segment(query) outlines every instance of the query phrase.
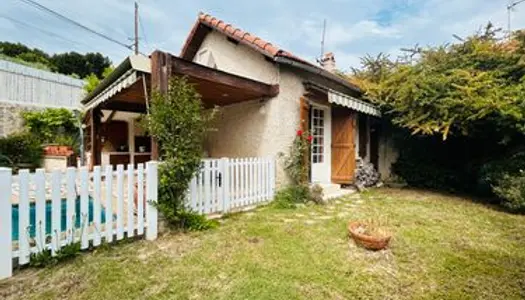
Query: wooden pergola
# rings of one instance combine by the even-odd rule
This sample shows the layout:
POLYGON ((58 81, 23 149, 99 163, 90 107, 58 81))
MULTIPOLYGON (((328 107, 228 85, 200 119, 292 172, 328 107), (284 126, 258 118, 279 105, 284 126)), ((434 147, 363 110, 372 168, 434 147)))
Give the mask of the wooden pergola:
MULTIPOLYGON (((139 113, 143 114, 147 113, 149 97, 152 88, 162 93, 167 93, 168 89, 169 78, 173 76, 185 76, 195 87, 206 107, 224 106, 245 101, 275 97, 279 92, 279 86, 265 83, 215 69, 182 59, 171 54, 159 51, 154 51, 149 58, 143 57, 131 57, 127 59, 91 93, 82 102, 85 106, 87 114, 86 121, 89 131, 89 146, 87 150, 91 152, 91 167, 101 163, 101 139, 100 134, 102 110, 108 110, 112 111, 108 119, 117 111, 139 113)), ((157 142, 152 137, 151 142, 151 159, 155 160, 159 158, 157 142)))

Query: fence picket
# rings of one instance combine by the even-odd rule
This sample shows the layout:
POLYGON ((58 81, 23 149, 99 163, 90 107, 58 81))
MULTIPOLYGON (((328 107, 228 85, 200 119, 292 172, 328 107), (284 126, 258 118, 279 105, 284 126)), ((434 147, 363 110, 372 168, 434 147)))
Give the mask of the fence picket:
POLYGON ((217 183, 217 179, 216 174, 217 176, 216 164, 216 160, 210 160, 210 174, 211 178, 210 185, 210 209, 209 213, 214 212, 216 209, 217 191, 216 187, 217 183))
POLYGON ((137 167, 137 224, 137 234, 139 235, 143 235, 144 231, 144 198, 145 200, 144 193, 144 165, 142 164, 138 164, 137 167))
POLYGON ((81 184, 80 193, 80 217, 81 239, 81 249, 87 249, 89 246, 89 241, 88 237, 89 229, 89 185, 88 187, 89 179, 89 175, 87 167, 80 167, 80 186, 81 184))
POLYGON ((157 162, 148 162, 146 167, 147 169, 146 192, 147 202, 146 215, 147 223, 146 240, 155 240, 157 237, 157 223, 158 213, 156 208, 156 204, 158 199, 158 175, 157 162))
POLYGON ((205 161, 204 174, 204 213, 207 213, 206 214, 211 212, 210 206, 211 198, 211 193, 210 184, 211 180, 210 175, 210 161, 205 161))
POLYGON ((127 171, 127 221, 127 237, 133 237, 134 235, 134 219, 133 217, 134 209, 133 205, 134 201, 134 173, 133 164, 128 164, 127 171))
POLYGON ((94 233, 93 246, 97 246, 101 244, 101 201, 101 170, 100 166, 95 166, 93 170, 93 181, 94 185, 93 194, 93 217, 94 233))
POLYGON ((124 235, 123 231, 124 227, 123 220, 124 218, 123 213, 124 192, 123 194, 124 188, 124 180, 123 165, 117 165, 117 221, 116 219, 117 227, 117 240, 119 240, 123 239, 124 235))
POLYGON ((51 198, 52 196, 51 223, 51 247, 52 255, 55 256, 60 249, 61 233, 61 184, 61 174, 60 170, 54 170, 52 173, 51 198))
POLYGON ((113 241, 113 196, 112 192, 113 186, 113 166, 106 166, 105 186, 106 190, 105 207, 106 212, 105 225, 105 234, 106 238, 105 241, 109 243, 113 241))
POLYGON ((0 193, 0 280, 12 276, 12 220, 11 216, 12 206, 11 202, 12 184, 12 170, 8 168, 0 168, 0 191, 4 191, 0 193))
POLYGON ((77 196, 76 191, 76 169, 71 167, 66 170, 66 235, 66 239, 68 243, 72 243, 74 240, 75 231, 74 233, 75 215, 75 209, 77 196))
POLYGON ((30 220, 29 211, 30 213, 29 196, 29 170, 19 170, 19 186, 20 190, 19 195, 19 201, 18 205, 19 211, 19 254, 19 262, 21 265, 29 263, 30 255, 29 232, 30 220))
POLYGON ((35 173, 36 197, 36 202, 35 206, 36 210, 35 233, 35 237, 37 249, 42 250, 45 248, 46 232, 45 233, 46 222, 45 209, 46 204, 45 193, 46 195, 45 186, 45 174, 44 169, 37 169, 35 173))

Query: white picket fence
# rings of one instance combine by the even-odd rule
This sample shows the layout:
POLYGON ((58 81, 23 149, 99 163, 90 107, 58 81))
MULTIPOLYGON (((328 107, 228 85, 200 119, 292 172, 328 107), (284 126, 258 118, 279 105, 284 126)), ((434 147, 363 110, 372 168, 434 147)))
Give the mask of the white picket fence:
POLYGON ((221 214, 244 209, 255 206, 259 204, 271 201, 273 199, 275 187, 275 160, 272 158, 239 158, 235 159, 224 158, 220 159, 205 159, 201 170, 193 179, 190 184, 188 199, 188 206, 194 211, 203 214, 221 214))
POLYGON ((125 235, 129 237, 144 235, 147 240, 154 240, 157 236, 157 211, 153 204, 157 201, 158 179, 157 162, 150 162, 145 165, 139 164, 135 170, 131 164, 125 171, 123 165, 118 165, 115 170, 109 165, 104 171, 98 166, 90 173, 87 168, 68 168, 65 173, 58 170, 46 174, 42 168, 31 174, 28 170, 21 170, 17 176, 13 176, 10 168, 0 168, 0 279, 12 276, 13 259, 18 258, 18 265, 29 264, 30 254, 47 249, 54 255, 64 246, 73 242, 81 242, 81 249, 86 249, 91 245, 95 247, 101 245, 102 241, 110 242, 123 239, 125 235), (18 208, 18 228, 13 228, 14 207, 18 208), (14 230, 18 230, 17 240, 13 239, 14 230))

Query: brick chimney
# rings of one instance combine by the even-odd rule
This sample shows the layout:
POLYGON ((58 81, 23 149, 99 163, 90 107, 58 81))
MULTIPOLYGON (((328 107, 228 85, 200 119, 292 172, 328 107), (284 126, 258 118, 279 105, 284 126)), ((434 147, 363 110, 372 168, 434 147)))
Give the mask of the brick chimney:
POLYGON ((328 71, 333 73, 334 72, 336 71, 336 64, 334 54, 331 52, 327 52, 329 53, 324 54, 323 58, 322 58, 320 63, 323 68, 328 71))

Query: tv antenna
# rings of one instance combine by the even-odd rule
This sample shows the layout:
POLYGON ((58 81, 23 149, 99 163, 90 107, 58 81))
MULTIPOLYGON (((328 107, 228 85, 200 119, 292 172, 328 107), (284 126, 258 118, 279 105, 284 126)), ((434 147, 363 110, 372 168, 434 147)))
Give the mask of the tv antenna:
POLYGON ((324 56, 325 39, 326 33, 327 20, 325 19, 324 18, 323 25, 323 29, 321 41, 321 49, 320 58, 317 60, 320 65, 324 56))
POLYGON ((508 37, 510 41, 512 35, 511 20, 511 13, 517 5, 521 4, 521 3, 525 2, 525 0, 510 0, 508 5, 507 5, 508 23, 508 37))

